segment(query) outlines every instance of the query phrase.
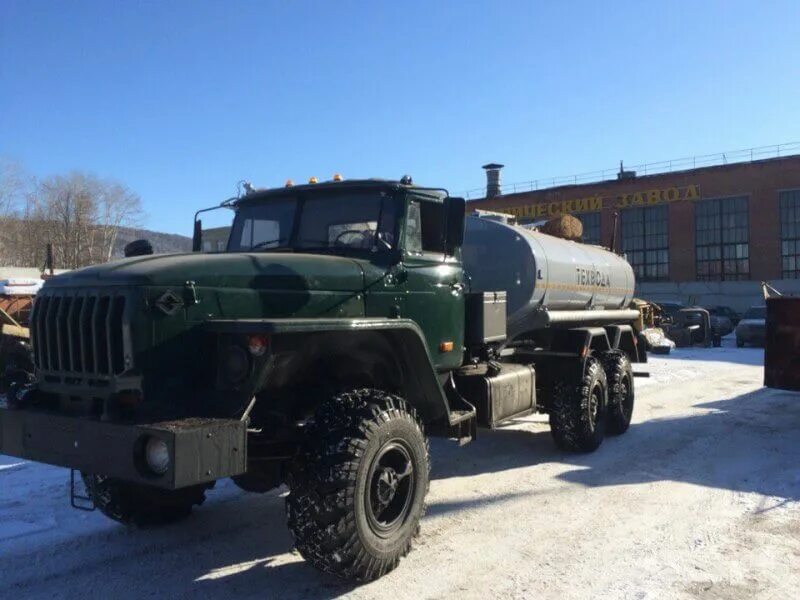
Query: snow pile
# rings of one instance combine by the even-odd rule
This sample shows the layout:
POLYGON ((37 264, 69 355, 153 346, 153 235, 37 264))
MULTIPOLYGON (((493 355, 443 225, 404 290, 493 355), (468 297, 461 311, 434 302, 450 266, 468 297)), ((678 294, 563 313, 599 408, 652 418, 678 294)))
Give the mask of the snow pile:
POLYGON ((42 287, 44 283, 43 279, 27 278, 9 278, 0 280, 0 295, 16 296, 27 295, 35 295, 42 287))

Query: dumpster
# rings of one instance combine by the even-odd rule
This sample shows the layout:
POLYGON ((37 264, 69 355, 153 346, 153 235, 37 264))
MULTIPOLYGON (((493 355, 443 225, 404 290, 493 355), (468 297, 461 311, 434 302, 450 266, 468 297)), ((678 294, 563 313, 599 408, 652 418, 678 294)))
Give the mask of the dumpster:
POLYGON ((767 298, 766 336, 764 362, 765 386, 782 389, 800 391, 800 297, 777 296, 767 298))

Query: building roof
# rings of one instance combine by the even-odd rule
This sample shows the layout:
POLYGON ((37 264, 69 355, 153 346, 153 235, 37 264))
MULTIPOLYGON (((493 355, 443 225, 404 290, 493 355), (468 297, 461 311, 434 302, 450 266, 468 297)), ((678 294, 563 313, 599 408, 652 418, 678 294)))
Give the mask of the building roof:
POLYGON ((800 168, 800 154, 727 164, 677 170, 648 174, 639 174, 629 177, 609 179, 573 184, 569 183, 555 186, 524 190, 508 193, 501 193, 490 198, 471 198, 469 202, 477 202, 513 200, 528 197, 544 196, 555 193, 576 191, 612 187, 636 187, 640 184, 644 184, 660 180, 667 180, 690 175, 700 175, 708 173, 743 170, 778 165, 793 168, 800 168))

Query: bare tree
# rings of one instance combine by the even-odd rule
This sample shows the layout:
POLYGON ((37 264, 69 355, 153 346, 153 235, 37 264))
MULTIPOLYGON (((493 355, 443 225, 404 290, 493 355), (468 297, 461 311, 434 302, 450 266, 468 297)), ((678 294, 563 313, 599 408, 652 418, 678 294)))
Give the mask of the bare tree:
POLYGON ((100 249, 103 262, 111 260, 112 254, 120 227, 140 227, 143 214, 140 197, 121 184, 113 181, 107 181, 101 187, 98 199, 98 229, 100 233, 100 249))
POLYGON ((25 239, 20 222, 29 211, 35 181, 18 162, 5 158, 0 158, 0 264, 18 265, 27 264, 29 258, 23 246, 25 239))
POLYGON ((115 240, 120 227, 138 225, 142 212, 140 198, 122 184, 114 181, 101 179, 82 173, 76 172, 66 176, 56 176, 48 178, 39 185, 36 195, 37 203, 33 221, 53 242, 57 264, 66 268, 75 268, 110 260, 115 240))
POLYGON ((21 165, 17 162, 6 158, 0 158, 0 218, 5 219, 14 214, 19 207, 19 203, 21 202, 30 183, 31 179, 25 172, 21 165))
POLYGON ((74 173, 67 176, 52 176, 41 182, 36 192, 37 208, 37 225, 39 229, 43 228, 45 233, 53 244, 57 263, 66 268, 76 268, 90 264, 93 233, 91 227, 94 219, 96 190, 94 181, 79 173, 74 173))
POLYGON ((18 164, 7 161, 0 164, 0 262, 17 266, 42 266, 46 245, 52 242, 57 266, 71 269, 110 260, 119 228, 139 226, 142 215, 141 199, 123 184, 79 172, 49 177, 38 182, 27 176, 18 164))

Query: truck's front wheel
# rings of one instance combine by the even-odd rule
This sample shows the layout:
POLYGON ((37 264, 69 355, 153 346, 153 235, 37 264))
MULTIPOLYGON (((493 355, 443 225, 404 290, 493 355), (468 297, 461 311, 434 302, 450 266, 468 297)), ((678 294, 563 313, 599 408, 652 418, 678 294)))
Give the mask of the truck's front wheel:
POLYGON ((202 504, 205 499, 205 492, 211 485, 199 485, 177 490, 166 490, 149 486, 131 483, 108 477, 82 473, 82 477, 89 497, 93 500, 96 508, 111 519, 127 525, 150 526, 165 524, 177 521, 189 516, 193 506, 202 504))
POLYGON ((414 411, 401 398, 376 390, 358 390, 337 395, 320 407, 310 428, 306 449, 291 471, 287 501, 288 523, 299 553, 317 568, 346 579, 372 580, 395 568, 401 557, 408 553, 425 509, 425 498, 429 485, 428 444, 414 411))

